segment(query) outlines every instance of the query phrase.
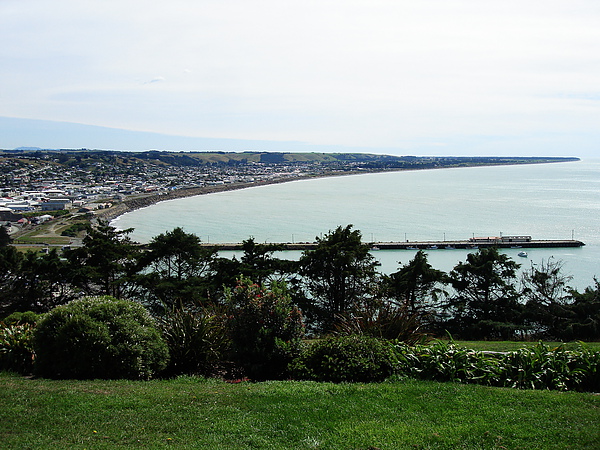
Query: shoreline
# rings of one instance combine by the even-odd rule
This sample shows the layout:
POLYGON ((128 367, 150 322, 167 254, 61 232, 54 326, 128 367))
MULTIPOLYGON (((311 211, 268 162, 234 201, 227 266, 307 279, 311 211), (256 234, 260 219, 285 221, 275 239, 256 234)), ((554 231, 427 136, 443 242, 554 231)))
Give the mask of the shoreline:
POLYGON ((254 182, 242 182, 220 185, 206 186, 178 189, 163 193, 138 196, 132 196, 109 208, 95 212, 95 218, 105 222, 110 223, 126 213, 154 205, 164 201, 179 199, 215 193, 239 190, 254 187, 270 185, 302 180, 354 175, 422 170, 430 170, 456 168, 489 167, 493 166, 543 164, 563 161, 543 161, 545 162, 504 164, 479 164, 420 168, 405 168, 374 170, 358 170, 342 172, 325 172, 317 174, 310 174, 293 177, 282 177, 254 182))
POLYGON ((370 172, 351 172, 353 173, 335 174, 311 175, 305 175, 291 178, 287 177, 275 178, 271 180, 264 180, 256 182, 239 182, 222 185, 207 186, 179 189, 168 192, 143 196, 138 196, 127 198, 116 205, 104 210, 96 211, 95 216, 96 218, 104 221, 111 222, 126 213, 154 205, 164 201, 179 199, 210 194, 244 189, 252 187, 271 185, 300 180, 320 178, 347 175, 353 175, 370 172))

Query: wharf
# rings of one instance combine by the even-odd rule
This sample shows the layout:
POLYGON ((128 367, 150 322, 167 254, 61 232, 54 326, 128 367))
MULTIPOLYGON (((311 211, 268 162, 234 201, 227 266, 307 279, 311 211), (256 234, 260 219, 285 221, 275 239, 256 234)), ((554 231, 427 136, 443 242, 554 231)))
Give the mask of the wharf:
MULTIPOLYGON (((549 248, 572 247, 580 247, 586 245, 582 242, 577 240, 530 240, 522 242, 504 242, 500 241, 490 242, 475 242, 471 240, 450 240, 446 241, 424 241, 382 242, 368 242, 373 250, 416 250, 421 249, 425 250, 446 249, 472 249, 493 247, 504 248, 549 248)), ((302 242, 300 243, 280 243, 274 245, 280 245, 286 250, 309 250, 315 248, 317 243, 302 242)), ((242 250, 242 243, 229 243, 213 244, 203 243, 202 245, 208 247, 216 247, 222 250, 242 250)))

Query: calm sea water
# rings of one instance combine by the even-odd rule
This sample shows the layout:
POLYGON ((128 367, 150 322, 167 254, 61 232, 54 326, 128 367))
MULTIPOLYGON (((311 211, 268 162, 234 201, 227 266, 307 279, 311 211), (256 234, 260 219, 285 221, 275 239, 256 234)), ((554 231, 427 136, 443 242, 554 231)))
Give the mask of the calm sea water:
MULTIPOLYGON (((197 235, 206 243, 238 242, 253 236, 257 242, 311 242, 318 236, 341 225, 351 224, 362 232, 364 241, 441 240, 466 239, 473 236, 530 235, 535 239, 577 239, 586 243, 586 247, 561 249, 528 249, 528 258, 517 257, 518 250, 506 249, 506 253, 526 268, 552 257, 563 261, 565 271, 574 277, 572 285, 580 289, 592 284, 594 275, 600 276, 600 160, 587 160, 578 162, 517 166, 481 167, 381 173, 305 180, 167 201, 125 214, 111 223, 118 228, 135 228, 131 238, 139 242, 147 242, 154 236, 177 227, 197 235)), ((467 250, 441 250, 429 251, 429 260, 435 267, 447 271, 466 257, 467 250)), ((414 251, 386 251, 373 252, 382 264, 382 272, 390 272, 413 257, 414 251)), ((297 258, 299 252, 286 252, 282 257, 297 258)))

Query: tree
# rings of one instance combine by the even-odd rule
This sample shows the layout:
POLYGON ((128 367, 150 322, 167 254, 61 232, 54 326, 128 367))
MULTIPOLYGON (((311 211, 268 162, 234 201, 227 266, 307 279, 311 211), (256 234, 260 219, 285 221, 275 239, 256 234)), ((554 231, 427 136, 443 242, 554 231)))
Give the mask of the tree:
POLYGON ((213 274, 213 265, 217 252, 217 248, 208 248, 201 246, 201 241, 196 235, 186 232, 179 227, 173 230, 154 237, 147 246, 147 251, 141 254, 138 261, 138 274, 135 278, 137 284, 142 288, 145 302, 155 309, 161 310, 165 307, 169 309, 205 303, 209 297, 209 283, 208 278, 213 274))
POLYGON ((497 248, 484 248, 475 253, 468 253, 466 262, 460 262, 449 274, 450 283, 454 289, 454 294, 450 299, 449 306, 454 315, 446 325, 456 334, 468 339, 499 338, 507 339, 514 338, 517 330, 521 328, 520 324, 522 307, 518 302, 519 296, 514 284, 519 265, 512 260, 506 255, 500 254, 497 248))
POLYGON ((108 295, 118 298, 125 298, 128 277, 132 275, 135 267, 136 256, 140 249, 128 236, 134 229, 118 230, 106 224, 101 224, 96 228, 90 229, 83 241, 82 247, 69 250, 65 254, 69 264, 69 270, 72 283, 87 295, 108 295))
POLYGON ((316 237, 316 245, 314 249, 304 251, 299 261, 301 274, 310 297, 306 305, 301 305, 307 315, 316 322, 317 328, 324 332, 332 329, 339 315, 349 313, 360 307, 361 303, 368 301, 374 292, 377 279, 377 273, 376 268, 379 264, 369 252, 370 246, 361 242, 362 237, 360 231, 352 229, 352 224, 344 228, 340 226, 323 237, 316 237))
POLYGON ((424 313, 437 300, 437 296, 444 291, 439 287, 447 280, 446 273, 433 268, 427 260, 427 255, 424 251, 418 250, 413 259, 403 266, 396 272, 384 277, 384 289, 387 295, 400 305, 405 305, 409 313, 424 313))
POLYGON ((284 246, 281 244, 257 244, 253 237, 242 242, 242 248, 244 252, 240 262, 240 273, 244 276, 250 278, 260 285, 265 283, 282 271, 284 266, 282 261, 273 257, 273 252, 283 250, 284 246))
POLYGON ((37 313, 44 313, 59 305, 64 304, 74 299, 76 295, 67 279, 67 264, 60 256, 57 250, 53 248, 47 253, 40 254, 39 252, 27 251, 21 260, 18 280, 14 283, 13 298, 13 308, 17 311, 33 311, 37 313))
POLYGON ((582 294, 575 290, 571 292, 573 303, 568 307, 570 313, 564 322, 562 329, 563 333, 559 337, 565 340, 584 340, 595 341, 600 339, 600 280, 594 279, 594 286, 588 286, 582 294))
POLYGON ((4 226, 0 226, 0 248, 8 246, 12 242, 12 238, 10 236, 6 227, 4 226))
POLYGON ((538 265, 532 263, 530 269, 522 273, 522 295, 526 300, 526 318, 529 328, 539 337, 551 338, 561 333, 562 328, 561 319, 568 315, 569 303, 573 300, 570 294, 571 288, 567 285, 573 278, 563 273, 563 262, 550 259, 543 261, 538 265))
POLYGON ((0 317, 3 317, 15 311, 19 310, 15 303, 15 288, 20 276, 20 273, 23 256, 14 246, 0 246, 0 317))

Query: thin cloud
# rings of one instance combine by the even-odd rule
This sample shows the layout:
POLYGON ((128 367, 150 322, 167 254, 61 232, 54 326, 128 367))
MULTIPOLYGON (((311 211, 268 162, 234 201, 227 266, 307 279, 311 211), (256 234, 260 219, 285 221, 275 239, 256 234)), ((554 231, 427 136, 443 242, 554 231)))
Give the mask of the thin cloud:
MULTIPOLYGON (((421 142, 444 142, 451 151, 482 141, 480 136, 505 136, 512 147, 521 150, 545 133, 571 133, 598 140, 600 116, 597 94, 600 66, 596 55, 600 54, 600 3, 595 0, 546 0, 487 2, 476 0, 424 0, 302 0, 249 2, 244 0, 201 1, 181 0, 149 5, 138 0, 94 2, 30 0, 5 0, 0 3, 0 40, 12 43, 0 48, 1 116, 83 122, 87 124, 192 136, 309 142, 314 144, 390 148, 405 152, 422 149, 421 142)), ((530 151, 544 153, 548 147, 540 145, 530 151)))

